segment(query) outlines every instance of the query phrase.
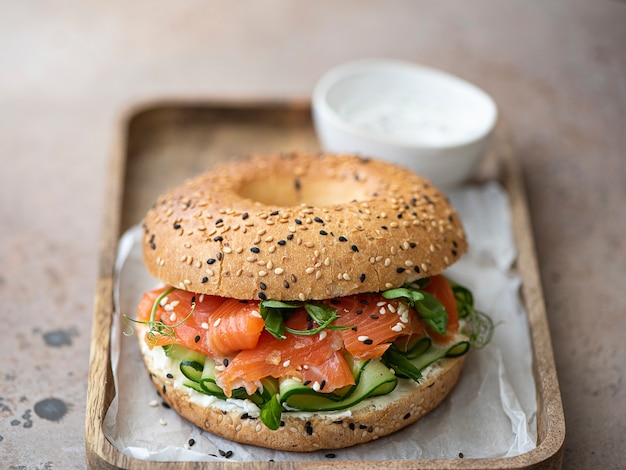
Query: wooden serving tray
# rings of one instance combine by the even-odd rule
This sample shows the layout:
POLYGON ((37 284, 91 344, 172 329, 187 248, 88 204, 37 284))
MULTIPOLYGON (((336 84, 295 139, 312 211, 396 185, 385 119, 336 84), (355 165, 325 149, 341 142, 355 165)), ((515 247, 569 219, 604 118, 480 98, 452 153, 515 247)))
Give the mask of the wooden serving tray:
MULTIPOLYGON (((106 438, 103 431, 103 419, 115 393, 110 360, 110 338, 113 310, 113 278, 118 239, 125 230, 138 223, 161 192, 227 158, 255 153, 319 149, 312 125, 308 102, 184 102, 179 101, 153 104, 130 110, 121 122, 118 146, 112 160, 100 257, 99 276, 95 298, 86 417, 86 452, 89 468, 159 469, 240 468, 363 468, 364 461, 216 463, 171 462, 167 463, 136 460, 119 452, 106 438)), ((381 468, 402 468, 445 469, 449 468, 486 469, 561 468, 565 432, 565 424, 527 205, 520 168, 514 156, 504 125, 500 122, 479 178, 498 179, 508 192, 518 255, 516 267, 522 277, 522 296, 527 312, 533 351, 533 370, 536 384, 537 406, 537 447, 529 452, 512 458, 436 460, 400 460, 369 462, 381 468)))

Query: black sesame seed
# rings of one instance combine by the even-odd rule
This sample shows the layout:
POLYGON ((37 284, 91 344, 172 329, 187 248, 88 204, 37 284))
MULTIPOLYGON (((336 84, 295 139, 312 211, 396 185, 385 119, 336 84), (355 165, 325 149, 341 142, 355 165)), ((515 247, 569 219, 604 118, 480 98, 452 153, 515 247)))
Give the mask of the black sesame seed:
POLYGON ((398 213, 397 216, 398 219, 402 219, 403 215, 402 213, 398 213))
POLYGON ((367 425, 361 424, 359 425, 359 429, 365 429, 368 427, 366 426, 367 425))
POLYGON ((260 289, 262 290, 266 290, 267 288, 266 284, 264 282, 260 282, 259 285, 260 289))
POLYGON ((277 243, 282 246, 286 245, 286 241, 284 240, 279 240, 277 243))
POLYGON ((332 424, 343 424, 343 420, 336 420, 332 422, 334 423, 332 424))
POLYGON ((409 243, 410 248, 414 248, 418 245, 414 242, 409 242, 409 243))
POLYGON ((398 267, 396 270, 397 273, 403 273, 405 270, 406 269, 402 267, 398 267))
POLYGON ((359 250, 357 246, 356 245, 352 245, 351 247, 352 251, 357 252, 359 252, 359 250))
POLYGON ((325 457, 329 459, 333 459, 337 456, 336 455, 335 453, 329 453, 325 454, 325 457))
POLYGON ((458 455, 460 459, 463 459, 464 458, 464 454, 461 452, 460 451, 458 455))
POLYGON ((210 258, 205 262, 210 265, 215 263, 216 261, 216 259, 214 258, 210 258))
POLYGON ((175 223, 173 226, 174 229, 178 229, 182 227, 181 226, 179 223, 175 223))
POLYGON ((226 368, 229 364, 229 360, 226 358, 224 358, 223 360, 223 364, 226 368))
POLYGON ((192 295, 191 302, 192 305, 195 304, 196 300, 195 294, 193 297, 192 295))
POLYGON ((373 426, 369 426, 367 429, 368 434, 369 433, 372 433, 374 429, 373 426))
POLYGON ((223 224, 223 220, 224 219, 220 218, 215 221, 215 225, 218 225, 223 224))
POLYGON ((260 299, 263 300, 267 300, 267 296, 262 292, 260 292, 257 294, 260 299))
POLYGON ((452 251, 452 255, 456 257, 458 253, 457 254, 457 250, 453 249, 452 251))
POLYGON ((342 302, 338 299, 331 299, 330 303, 334 305, 340 305, 341 303, 342 302))
POLYGON ((188 443, 189 447, 193 447, 191 446, 195 445, 195 440, 192 438, 188 440, 188 443))
POLYGON ((368 303, 367 299, 363 298, 361 300, 360 298, 360 303, 363 305, 369 305, 369 301, 368 303))
POLYGON ((361 309, 355 311, 357 312, 354 312, 358 315, 362 314, 363 312, 363 310, 359 310, 361 309))
POLYGON ((360 282, 362 283, 365 281, 366 277, 366 276, 363 272, 360 276, 360 282))
POLYGON ((241 419, 243 420, 251 418, 250 417, 250 415, 246 412, 242 414, 240 418, 241 419))
POLYGON ((416 265, 414 268, 414 271, 419 274, 420 273, 420 269, 419 266, 416 265))
POLYGON ((383 225, 383 226, 380 227, 384 230, 388 230, 388 227, 383 225))
POLYGON ((313 428, 310 422, 306 422, 305 427, 305 429, 308 435, 312 435, 313 433, 313 428))
POLYGON ((155 250, 156 249, 156 245, 153 241, 151 244, 150 242, 150 246, 152 250, 155 250))
POLYGON ((155 235, 156 234, 152 234, 149 240, 150 244, 151 243, 154 241, 155 235))
POLYGON ((324 236, 328 235, 328 233, 324 230, 320 230, 319 233, 324 236))
POLYGON ((311 380, 306 380, 308 381, 303 382, 303 385, 307 386, 311 384, 311 380))
POLYGON ((292 240, 294 236, 293 234, 289 234, 286 238, 288 239, 286 240, 292 240))
POLYGON ((457 241, 453 240, 452 243, 455 248, 459 247, 458 246, 458 245, 457 241))
POLYGON ((366 339, 364 342, 364 344, 368 345, 372 345, 373 344, 373 340, 371 339, 366 339))
POLYGON ((296 224, 301 225, 302 225, 302 221, 300 219, 296 219, 294 220, 296 224))
POLYGON ((412 413, 406 413, 403 418, 405 420, 409 418, 410 418, 411 414, 412 413))
POLYGON ((321 217, 316 216, 315 218, 314 216, 314 221, 320 223, 324 224, 322 223, 324 223, 323 219, 319 218, 321 217))
POLYGON ((292 283, 296 283, 297 281, 297 276, 296 278, 295 274, 292 274, 290 278, 292 283))
POLYGON ((271 211, 270 216, 275 216, 279 214, 279 212, 280 211, 276 210, 272 212, 271 211))
POLYGON ((301 184, 299 179, 297 177, 294 181, 294 187, 296 191, 299 191, 301 188, 301 184))
POLYGON ((208 278, 209 277, 205 276, 201 279, 201 283, 205 283, 208 282, 208 278))
POLYGON ((216 259, 219 261, 221 261, 221 260, 223 256, 224 255, 220 252, 219 251, 216 255, 216 259))
POLYGON ((371 314, 370 317, 372 319, 379 319, 379 316, 375 314, 371 314))
POLYGON ((341 242, 347 242, 347 238, 343 236, 339 236, 338 239, 341 242))
POLYGON ((320 390, 323 390, 326 384, 326 380, 322 380, 322 382, 320 384, 320 390))
POLYGON ((245 220, 249 217, 249 214, 246 212, 245 211, 242 215, 242 219, 245 220))
POLYGON ((201 337, 202 336, 198 335, 196 337, 195 335, 194 342, 196 343, 200 341, 201 337))
POLYGON ((355 430, 356 427, 354 423, 350 423, 349 426, 349 427, 351 430, 355 430))
POLYGON ((284 280, 283 283, 284 288, 288 289, 290 286, 291 285, 287 282, 289 281, 284 280))
POLYGON ((170 373, 167 373, 166 377, 170 379, 174 378, 172 377, 174 376, 170 373))
POLYGON ((219 242, 223 241, 223 237, 219 236, 216 237, 215 236, 213 240, 217 242, 219 242))
POLYGON ((254 253, 259 253, 260 251, 261 250, 257 247, 252 247, 251 246, 250 251, 254 253))
POLYGON ((355 325, 351 327, 352 332, 353 331, 357 331, 358 330, 358 326, 355 325))
POLYGON ((171 408, 169 404, 167 402, 163 401, 162 402, 161 404, 164 408, 169 409, 171 408))

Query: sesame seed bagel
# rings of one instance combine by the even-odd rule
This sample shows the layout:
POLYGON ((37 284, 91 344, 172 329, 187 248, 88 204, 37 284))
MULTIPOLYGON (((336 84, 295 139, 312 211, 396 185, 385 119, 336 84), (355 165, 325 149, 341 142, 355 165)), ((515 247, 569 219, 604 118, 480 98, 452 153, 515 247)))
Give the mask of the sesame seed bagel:
POLYGON ((292 153, 257 156, 216 167, 161 196, 146 216, 143 242, 144 261, 150 273, 167 284, 189 291, 240 299, 315 300, 389 289, 417 279, 440 273, 466 251, 466 240, 459 218, 442 193, 427 180, 403 168, 384 162, 346 155, 292 153))
POLYGON ((237 401, 207 403, 207 397, 187 387, 160 367, 160 355, 164 354, 162 348, 148 349, 145 342, 140 340, 142 353, 152 381, 162 398, 180 415, 200 428, 233 441, 279 450, 302 452, 307 452, 324 449, 339 449, 371 441, 393 433, 415 422, 439 405, 455 386, 463 368, 466 356, 444 359, 436 363, 419 385, 412 381, 403 379, 392 393, 386 396, 368 399, 345 413, 297 413, 283 412, 279 430, 270 430, 258 417, 258 409, 254 411, 237 405, 237 401))

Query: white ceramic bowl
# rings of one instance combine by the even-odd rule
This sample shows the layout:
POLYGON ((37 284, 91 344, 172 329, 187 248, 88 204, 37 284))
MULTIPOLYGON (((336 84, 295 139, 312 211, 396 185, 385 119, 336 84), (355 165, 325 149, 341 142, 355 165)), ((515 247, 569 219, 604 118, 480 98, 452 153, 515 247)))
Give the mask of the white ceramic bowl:
POLYGON ((353 153, 398 163, 428 178, 436 185, 444 188, 454 186, 470 178, 485 154, 487 144, 497 119, 497 107, 489 95, 475 86, 450 74, 408 62, 385 59, 363 59, 345 63, 331 69, 318 80, 313 91, 312 106, 314 125, 323 150, 328 152, 353 153))

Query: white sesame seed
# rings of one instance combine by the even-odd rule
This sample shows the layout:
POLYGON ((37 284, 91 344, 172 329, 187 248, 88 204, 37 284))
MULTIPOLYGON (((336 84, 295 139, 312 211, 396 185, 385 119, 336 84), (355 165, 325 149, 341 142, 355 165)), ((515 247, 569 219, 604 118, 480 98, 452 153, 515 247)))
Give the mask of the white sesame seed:
POLYGON ((306 300, 306 296, 302 293, 300 293, 299 292, 298 297, 301 301, 305 301, 306 300))
POLYGON ((227 254, 232 252, 232 249, 229 247, 225 246, 222 251, 227 254))
POLYGON ((384 301, 380 301, 382 302, 377 302, 376 306, 379 307, 384 306, 388 303, 384 301))
POLYGON ((213 327, 218 327, 221 322, 221 317, 217 318, 213 323, 213 327))
POLYGON ((348 273, 344 273, 343 276, 342 276, 344 280, 349 281, 351 279, 348 273))
POLYGON ((158 402, 156 399, 155 400, 151 400, 149 403, 149 406, 152 407, 157 407, 159 403, 158 402))
POLYGON ((404 264, 408 267, 414 266, 413 265, 414 263, 410 260, 406 260, 404 264))
POLYGON ((209 326, 207 322, 202 322, 201 327, 203 329, 207 329, 208 331, 209 327, 209 326))
POLYGON ((273 269, 273 263, 271 260, 267 262, 266 267, 269 270, 273 269))
POLYGON ((262 318, 261 313, 256 310, 252 310, 250 314, 251 314, 251 316, 259 318, 262 318))
POLYGON ((191 281, 188 279, 186 279, 183 281, 186 286, 187 284, 187 286, 191 284, 191 281))
POLYGON ((287 361, 284 361, 282 365, 286 368, 287 366, 288 368, 290 364, 290 360, 285 360, 287 361))
POLYGON ((219 364, 215 366, 215 370, 221 372, 225 370, 226 368, 223 364, 219 364))
POLYGON ((177 321, 176 320, 177 317, 175 312, 173 312, 170 316, 169 318, 171 322, 177 321))
POLYGON ((159 421, 159 422, 162 426, 166 426, 167 424, 167 423, 162 417, 159 421))
POLYGON ((316 392, 320 390, 320 386, 319 382, 316 381, 314 382, 312 387, 315 392, 316 390, 316 392))
POLYGON ((203 294, 202 293, 199 297, 199 303, 202 303, 204 299, 205 295, 203 294))
POLYGON ((393 284, 391 283, 386 283, 385 286, 388 290, 389 289, 393 288, 393 284))
POLYGON ((401 332, 404 327, 405 326, 401 323, 398 323, 392 327, 391 328, 392 331, 397 332, 401 332))
POLYGON ((319 334, 319 340, 321 340, 325 339, 327 335, 327 331, 326 330, 322 330, 319 334))
POLYGON ((369 339, 369 337, 365 335, 361 335, 359 336, 358 336, 357 340, 363 342, 369 339))
POLYGON ((174 308, 178 306, 180 302, 181 301, 175 300, 171 302, 170 301, 170 305, 174 308))
POLYGON ((387 306, 386 306, 389 311, 393 313, 396 313, 396 308, 391 304, 387 304, 387 306))
POLYGON ((307 273, 305 274, 310 274, 314 272, 315 270, 315 268, 311 267, 307 268, 306 268, 305 272, 307 273))
POLYGON ((379 310, 379 312, 382 316, 383 315, 387 313, 387 309, 386 311, 385 307, 381 307, 379 310))
POLYGON ((386 258, 384 262, 384 266, 387 267, 391 264, 391 260, 390 258, 386 258))
POLYGON ((258 275, 261 277, 265 277, 267 274, 267 272, 263 270, 262 270, 258 272, 258 275))
POLYGON ((283 268, 276 268, 274 271, 275 274, 279 275, 283 273, 284 272, 283 268))
POLYGON ((174 308, 171 304, 167 304, 163 307, 166 312, 170 312, 174 310, 174 308))

